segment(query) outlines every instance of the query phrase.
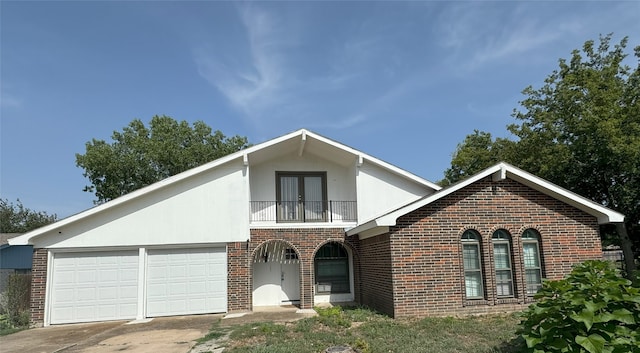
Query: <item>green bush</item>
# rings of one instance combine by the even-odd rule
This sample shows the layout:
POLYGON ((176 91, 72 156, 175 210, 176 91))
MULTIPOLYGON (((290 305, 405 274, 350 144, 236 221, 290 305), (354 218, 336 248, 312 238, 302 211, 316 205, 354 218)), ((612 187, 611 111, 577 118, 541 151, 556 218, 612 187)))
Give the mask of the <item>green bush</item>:
POLYGON ((523 314, 521 334, 526 342, 529 352, 539 353, 548 352, 630 353, 640 352, 640 288, 635 287, 606 261, 587 261, 574 267, 569 276, 562 280, 544 282, 542 288, 536 295, 537 302, 529 307, 523 314))
POLYGON ((314 309, 318 314, 317 321, 329 327, 347 327, 347 328, 351 326, 351 321, 345 314, 341 306, 333 306, 324 308, 322 307, 315 307, 314 309))
POLYGON ((2 325, 16 327, 25 327, 29 325, 30 290, 31 284, 31 274, 13 274, 8 277, 6 289, 3 294, 4 296, 3 301, 6 301, 4 309, 6 316, 6 323, 2 325))

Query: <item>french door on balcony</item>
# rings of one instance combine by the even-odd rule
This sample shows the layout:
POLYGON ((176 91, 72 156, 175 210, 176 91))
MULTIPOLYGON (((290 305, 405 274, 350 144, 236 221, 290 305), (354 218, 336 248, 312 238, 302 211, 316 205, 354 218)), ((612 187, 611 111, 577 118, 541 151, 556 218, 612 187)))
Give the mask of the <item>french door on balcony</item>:
POLYGON ((326 221, 327 198, 326 187, 326 172, 277 172, 276 176, 277 182, 277 218, 278 222, 319 222, 326 221))

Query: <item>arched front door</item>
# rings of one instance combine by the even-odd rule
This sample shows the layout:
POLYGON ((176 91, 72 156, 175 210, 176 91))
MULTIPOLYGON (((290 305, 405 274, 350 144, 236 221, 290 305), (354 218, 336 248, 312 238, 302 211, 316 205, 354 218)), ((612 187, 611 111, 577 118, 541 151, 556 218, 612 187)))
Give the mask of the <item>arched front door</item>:
POLYGON ((270 241, 259 246, 256 250, 253 257, 252 271, 253 281, 253 306, 274 306, 294 304, 299 304, 300 300, 300 264, 298 254, 293 247, 282 241, 270 241))

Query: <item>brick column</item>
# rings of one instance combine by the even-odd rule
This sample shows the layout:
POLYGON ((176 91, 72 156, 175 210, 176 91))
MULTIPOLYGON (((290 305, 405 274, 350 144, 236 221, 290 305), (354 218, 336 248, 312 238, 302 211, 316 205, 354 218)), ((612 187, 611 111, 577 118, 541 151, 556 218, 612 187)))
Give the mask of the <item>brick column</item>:
POLYGON ((229 312, 238 311, 246 311, 251 310, 251 297, 252 299, 251 286, 250 263, 248 246, 247 242, 235 242, 227 244, 228 275, 227 276, 227 298, 228 302, 227 306, 229 312))
POLYGON ((30 311, 30 321, 33 326, 42 326, 44 323, 45 299, 46 289, 47 267, 47 249, 35 249, 32 258, 32 277, 31 288, 30 311))

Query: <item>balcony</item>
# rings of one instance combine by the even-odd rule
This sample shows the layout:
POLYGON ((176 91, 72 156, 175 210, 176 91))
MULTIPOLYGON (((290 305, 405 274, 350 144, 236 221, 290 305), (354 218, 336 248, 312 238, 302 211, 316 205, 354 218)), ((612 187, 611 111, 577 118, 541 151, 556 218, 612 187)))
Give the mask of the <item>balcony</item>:
POLYGON ((250 219, 251 223, 268 223, 272 222, 283 223, 325 223, 330 222, 334 223, 353 222, 357 221, 357 201, 340 201, 331 200, 327 201, 250 201, 250 219))

